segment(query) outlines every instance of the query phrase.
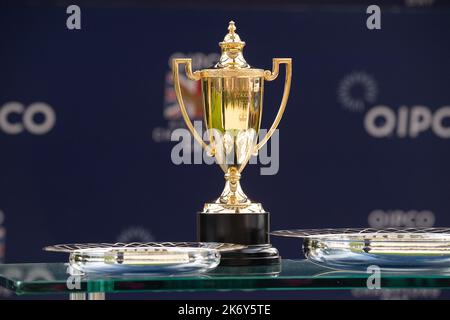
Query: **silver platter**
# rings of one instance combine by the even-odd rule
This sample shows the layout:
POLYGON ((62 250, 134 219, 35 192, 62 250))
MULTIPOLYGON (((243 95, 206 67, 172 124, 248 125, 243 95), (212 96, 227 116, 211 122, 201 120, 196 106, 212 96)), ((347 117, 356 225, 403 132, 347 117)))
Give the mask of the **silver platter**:
POLYGON ((306 257, 313 262, 336 269, 363 270, 370 266, 375 265, 385 270, 398 271, 439 270, 446 272, 450 270, 450 228, 391 228, 383 229, 361 228, 345 228, 341 229, 303 229, 274 231, 270 234, 277 236, 304 238, 303 250, 306 257))
POLYGON ((219 243, 177 242, 148 242, 144 243, 136 242, 132 243, 96 243, 74 244, 61 244, 44 247, 45 251, 69 253, 69 262, 72 269, 83 274, 161 274, 165 275, 170 274, 200 272, 205 272, 214 269, 220 262, 220 253, 242 249, 246 246, 233 244, 219 243))

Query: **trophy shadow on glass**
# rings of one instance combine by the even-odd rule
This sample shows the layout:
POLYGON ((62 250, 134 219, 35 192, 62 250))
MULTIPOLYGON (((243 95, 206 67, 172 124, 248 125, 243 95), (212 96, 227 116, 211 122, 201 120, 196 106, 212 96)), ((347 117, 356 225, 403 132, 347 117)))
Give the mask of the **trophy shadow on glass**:
POLYGON ((198 241, 207 242, 219 242, 243 244, 248 246, 244 249, 222 255, 221 265, 255 265, 279 263, 280 257, 277 249, 271 246, 269 236, 270 224, 269 215, 260 203, 251 201, 243 191, 240 184, 241 174, 253 154, 257 155, 259 151, 274 133, 283 115, 288 99, 291 84, 292 62, 291 58, 273 58, 273 71, 252 68, 243 57, 243 49, 245 45, 236 32, 235 23, 231 21, 228 28, 228 33, 220 44, 221 57, 214 67, 193 72, 191 58, 178 58, 172 60, 172 68, 175 91, 184 121, 195 139, 206 149, 209 155, 214 156, 216 161, 225 173, 225 186, 221 195, 214 201, 205 204, 203 210, 197 214, 197 229, 198 241), (201 81, 205 125, 209 133, 210 145, 206 144, 194 127, 187 112, 183 99, 180 85, 179 68, 181 64, 185 64, 185 73, 190 80, 201 81), (263 104, 264 81, 272 81, 278 77, 280 64, 285 64, 286 68, 285 86, 280 107, 272 125, 265 136, 257 143, 261 124, 263 104))

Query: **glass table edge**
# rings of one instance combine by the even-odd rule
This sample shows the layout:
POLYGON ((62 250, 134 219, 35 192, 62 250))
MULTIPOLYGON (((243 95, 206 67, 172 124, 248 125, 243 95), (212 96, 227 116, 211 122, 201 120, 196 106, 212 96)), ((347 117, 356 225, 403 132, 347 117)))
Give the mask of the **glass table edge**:
MULTIPOLYGON (((273 291, 328 290, 342 290, 367 288, 367 280, 370 275, 363 271, 357 272, 331 269, 320 266, 316 266, 318 270, 323 271, 313 275, 220 275, 208 273, 196 275, 170 277, 164 276, 149 278, 138 277, 116 278, 80 279, 80 289, 68 289, 67 280, 59 279, 52 281, 45 280, 35 281, 14 280, 0 274, 0 285, 14 292, 18 295, 31 294, 50 294, 102 292, 108 293, 145 292, 184 292, 207 291, 261 291, 268 290, 273 291), (175 282, 183 286, 170 286, 175 282)), ((384 273, 381 278, 382 288, 388 289, 405 288, 419 288, 450 289, 450 274, 427 274, 407 273, 384 273)), ((296 260, 284 259, 284 263, 301 262, 311 266, 314 264, 301 259, 296 260)), ((47 265, 64 266, 68 263, 55 263, 47 265)), ((30 266, 36 264, 21 264, 30 266)), ((12 266, 20 264, 9 264, 12 266)))

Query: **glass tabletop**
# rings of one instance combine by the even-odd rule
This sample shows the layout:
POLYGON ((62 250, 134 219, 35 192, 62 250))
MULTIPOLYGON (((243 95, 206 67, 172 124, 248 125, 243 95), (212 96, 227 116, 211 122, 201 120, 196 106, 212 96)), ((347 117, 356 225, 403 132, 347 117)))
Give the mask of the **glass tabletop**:
MULTIPOLYGON (((19 294, 74 293, 78 292, 91 293, 184 291, 266 290, 309 290, 313 289, 322 290, 367 288, 368 279, 373 273, 341 271, 326 268, 312 263, 306 260, 291 260, 283 259, 280 265, 268 266, 240 267, 219 267, 213 271, 204 274, 125 276, 88 276, 70 275, 67 263, 0 264, 0 285, 19 294)), ((424 272, 398 272, 392 273, 380 272, 380 288, 450 288, 450 272, 422 271, 424 272)))

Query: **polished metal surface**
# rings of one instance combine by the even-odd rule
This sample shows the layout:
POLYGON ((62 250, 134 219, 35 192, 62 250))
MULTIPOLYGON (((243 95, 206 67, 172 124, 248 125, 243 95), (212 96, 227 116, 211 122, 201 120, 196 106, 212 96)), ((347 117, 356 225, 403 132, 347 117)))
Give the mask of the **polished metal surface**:
POLYGON ((155 242, 139 243, 105 243, 97 244, 93 243, 83 244, 65 244, 50 246, 43 249, 48 251, 69 253, 70 273, 74 276, 78 276, 81 274, 153 274, 199 272, 203 272, 214 269, 220 262, 220 253, 246 248, 242 245, 238 245, 221 243, 169 242, 155 242))
POLYGON ((433 269, 444 271, 450 271, 450 228, 391 228, 383 229, 361 228, 345 228, 341 229, 301 229, 273 231, 272 235, 288 237, 304 238, 303 249, 306 257, 313 262, 328 267, 337 269, 364 270, 370 266, 376 266, 383 270, 398 271, 417 271, 433 269))
POLYGON ((288 99, 290 90, 292 69, 292 62, 290 58, 273 58, 273 71, 252 68, 244 58, 243 51, 245 44, 236 32, 236 25, 232 20, 223 41, 219 43, 221 50, 220 58, 213 68, 195 71, 192 70, 192 60, 187 58, 172 59, 172 67, 175 90, 183 118, 192 135, 207 151, 210 155, 215 156, 216 163, 221 167, 225 174, 226 183, 223 192, 217 200, 204 205, 203 213, 264 213, 265 211, 260 203, 251 201, 245 194, 240 185, 241 174, 252 155, 257 155, 258 151, 270 138, 278 126, 284 112, 288 99), (187 77, 192 80, 202 82, 202 89, 205 125, 208 130, 210 145, 206 144, 195 129, 189 117, 184 103, 180 85, 179 68, 184 63, 187 77), (267 134, 258 142, 262 116, 264 89, 264 81, 272 81, 278 77, 280 64, 286 64, 286 72, 285 85, 281 104, 275 119, 267 134))

